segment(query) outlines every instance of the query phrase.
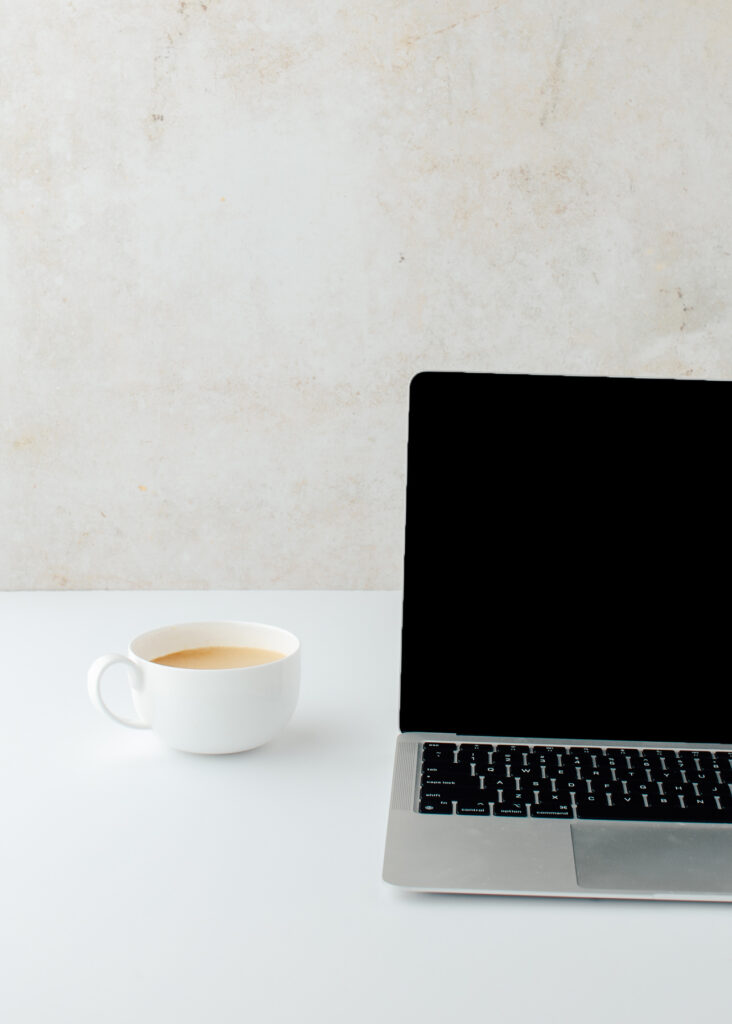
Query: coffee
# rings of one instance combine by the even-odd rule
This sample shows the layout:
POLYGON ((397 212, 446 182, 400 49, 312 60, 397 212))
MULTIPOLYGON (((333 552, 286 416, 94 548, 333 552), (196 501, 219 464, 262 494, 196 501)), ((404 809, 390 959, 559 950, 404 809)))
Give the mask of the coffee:
POLYGON ((226 669, 257 666, 278 660, 284 657, 282 653, 262 648, 245 646, 208 646, 181 650, 153 659, 154 664, 189 669, 226 669))

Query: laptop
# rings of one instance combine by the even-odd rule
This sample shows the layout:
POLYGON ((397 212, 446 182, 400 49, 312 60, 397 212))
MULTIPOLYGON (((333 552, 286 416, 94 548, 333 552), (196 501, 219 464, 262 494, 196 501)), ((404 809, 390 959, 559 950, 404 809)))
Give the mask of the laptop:
POLYGON ((732 382, 513 374, 431 372, 418 374, 410 384, 400 717, 383 871, 385 881, 410 890, 551 896, 699 900, 732 899, 732 607, 732 510, 728 494, 732 413, 732 382))

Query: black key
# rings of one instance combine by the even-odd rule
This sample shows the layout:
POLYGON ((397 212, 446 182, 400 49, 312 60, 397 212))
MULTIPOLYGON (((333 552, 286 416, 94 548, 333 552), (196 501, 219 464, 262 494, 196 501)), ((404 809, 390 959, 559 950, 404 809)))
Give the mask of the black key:
POLYGON ((687 785, 681 781, 673 779, 675 780, 665 780, 659 783, 659 791, 664 795, 668 795, 683 796, 687 789, 687 785))
POLYGON ((609 770, 615 770, 618 766, 627 767, 627 759, 611 755, 598 755, 595 759, 596 767, 600 767, 609 770))
POLYGON ((431 751, 452 752, 456 751, 456 744, 454 743, 428 741, 423 743, 423 752, 431 751))
POLYGON ((637 764, 632 767, 628 767, 618 766, 615 771, 616 778, 619 779, 629 780, 640 779, 647 781, 647 776, 645 771, 641 769, 637 764))
POLYGON ((553 767, 558 767, 558 759, 556 755, 532 752, 526 756, 526 764, 534 768, 539 771, 543 768, 548 771, 553 767))
POLYGON ((575 767, 578 778, 585 779, 591 776, 594 769, 593 765, 587 762, 583 763, 578 762, 569 765, 565 764, 566 768, 575 767))
POLYGON ((678 751, 675 758, 682 766, 684 771, 688 768, 696 771, 696 761, 691 751, 678 751))
POLYGON ((502 764, 476 765, 476 774, 486 777, 486 780, 491 779, 508 778, 510 774, 510 765, 502 764))
POLYGON ((454 761, 453 751, 449 751, 436 749, 424 749, 422 761, 426 765, 432 765, 448 763, 453 765, 454 761))
POLYGON ((683 778, 680 770, 672 770, 653 766, 649 772, 650 778, 654 781, 663 783, 665 781, 674 781, 683 782, 683 778))
POLYGON ((488 801, 472 800, 458 800, 456 806, 457 814, 486 815, 490 814, 488 801))
POLYGON ((685 809, 694 809, 717 812, 719 810, 714 796, 702 795, 696 796, 684 799, 685 809))
POLYGON ((528 754, 531 749, 529 746, 520 744, 511 744, 507 745, 503 744, 496 745, 496 752, 504 754, 509 753, 528 754))
POLYGON ((534 804, 530 809, 530 813, 532 817, 545 818, 571 818, 575 816, 570 802, 564 802, 557 800, 550 800, 534 804))
POLYGON ((457 759, 458 763, 473 763, 483 765, 488 763, 490 754, 490 750, 487 746, 471 745, 461 745, 457 754, 457 759))
POLYGON ((604 779, 602 780, 596 780, 592 782, 591 792, 593 795, 597 795, 601 793, 606 793, 623 792, 622 782, 604 779))
POLYGON ((658 816, 656 820, 674 820, 682 809, 682 805, 680 800, 676 794, 669 795, 661 795, 653 799, 653 814, 658 816), (667 811, 667 817, 663 817, 667 811))
POLYGON ((452 814, 452 802, 447 800, 436 801, 430 800, 420 801, 419 808, 420 813, 443 814, 452 814))
POLYGON ((627 792, 639 795, 647 795, 658 792, 658 784, 652 780, 648 780, 642 775, 637 778, 629 780, 625 780, 627 792))
POLYGON ((651 750, 644 750, 641 752, 642 758, 643 766, 647 768, 662 768, 662 752, 651 750))
POLYGON ((513 772, 519 770, 524 764, 524 758, 522 754, 516 753, 497 753, 492 756, 491 764, 498 766, 501 765, 512 768, 513 772))
POLYGON ((430 801, 453 800, 455 795, 454 791, 450 791, 449 787, 443 787, 423 786, 420 790, 420 802, 430 801))
POLYGON ((574 792, 579 795, 588 795, 590 791, 588 783, 583 780, 572 780, 561 779, 556 780, 555 789, 556 793, 561 794, 563 799, 568 799, 570 793, 574 792))
POLYGON ((455 781, 473 777, 470 765, 450 763, 441 763, 437 765, 424 765, 422 771, 422 776, 423 780, 431 779, 432 780, 442 779, 455 781))
MULTIPOLYGON (((708 789, 709 794, 715 796, 722 807, 725 808, 732 806, 732 795, 729 786, 725 784, 720 784, 716 786, 710 786, 708 789)), ((706 793, 707 791, 700 790, 700 792, 706 793)))
POLYGON ((496 816, 520 816, 527 817, 527 808, 525 803, 516 801, 514 802, 497 802, 493 804, 493 814, 496 816))

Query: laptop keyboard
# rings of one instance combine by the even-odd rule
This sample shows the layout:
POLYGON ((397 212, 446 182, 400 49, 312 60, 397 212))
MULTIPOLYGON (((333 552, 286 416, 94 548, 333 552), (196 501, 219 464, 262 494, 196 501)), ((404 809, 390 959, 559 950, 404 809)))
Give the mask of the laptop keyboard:
POLYGON ((455 814, 564 819, 568 818, 635 821, 732 823, 732 765, 729 752, 686 750, 516 745, 426 742, 422 746, 419 812, 427 814, 455 814))

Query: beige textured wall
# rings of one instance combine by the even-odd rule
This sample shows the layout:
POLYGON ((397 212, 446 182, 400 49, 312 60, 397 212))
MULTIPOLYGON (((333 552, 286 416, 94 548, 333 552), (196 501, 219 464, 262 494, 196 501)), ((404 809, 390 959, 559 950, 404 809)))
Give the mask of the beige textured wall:
POLYGON ((727 0, 415 0, 153 0, 0 0, 0 409, 0 586, 7 588, 270 587, 392 588, 400 586, 407 385, 414 372, 430 368, 731 377, 732 9, 727 0))

